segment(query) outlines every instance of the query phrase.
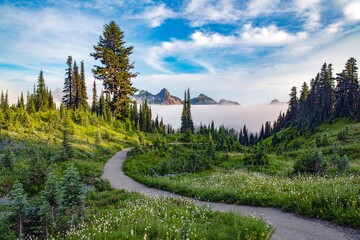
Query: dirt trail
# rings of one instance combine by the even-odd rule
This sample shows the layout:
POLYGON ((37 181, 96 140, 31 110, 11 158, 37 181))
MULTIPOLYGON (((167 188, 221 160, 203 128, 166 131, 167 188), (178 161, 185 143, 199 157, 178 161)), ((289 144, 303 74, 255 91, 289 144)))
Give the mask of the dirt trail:
MULTIPOLYGON (((287 213, 275 208, 245 206, 210 202, 206 202, 194 200, 194 203, 202 206, 206 205, 218 211, 233 212, 240 212, 246 215, 253 215, 262 218, 275 227, 275 233, 272 238, 274 240, 330 240, 355 239, 360 240, 360 231, 341 227, 327 222, 303 218, 291 213, 287 213)), ((130 192, 136 192, 151 196, 166 196, 176 198, 184 198, 183 196, 156 189, 150 188, 133 180, 133 179, 125 175, 122 170, 122 166, 126 158, 126 154, 131 149, 124 149, 113 156, 105 165, 102 179, 108 179, 113 187, 117 189, 124 189, 130 192)))

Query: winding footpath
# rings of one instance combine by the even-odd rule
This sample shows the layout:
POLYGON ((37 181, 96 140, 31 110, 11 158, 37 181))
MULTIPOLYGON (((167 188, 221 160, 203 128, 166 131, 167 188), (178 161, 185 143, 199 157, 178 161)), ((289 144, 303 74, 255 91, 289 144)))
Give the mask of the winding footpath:
MULTIPOLYGON (((317 220, 307 219, 294 215, 296 214, 282 212, 280 209, 263 207, 257 207, 208 202, 194 200, 194 203, 201 206, 210 206, 213 210, 228 212, 240 212, 246 215, 250 215, 264 219, 275 228, 275 232, 271 239, 276 240, 332 240, 353 239, 360 240, 360 231, 341 227, 327 222, 317 220)), ((125 175, 122 169, 122 166, 126 158, 126 155, 130 148, 118 152, 106 163, 102 177, 104 179, 109 180, 113 188, 120 189, 124 189, 130 192, 136 192, 151 196, 163 196, 177 198, 186 198, 182 196, 161 190, 150 188, 133 180, 133 179, 125 175)))

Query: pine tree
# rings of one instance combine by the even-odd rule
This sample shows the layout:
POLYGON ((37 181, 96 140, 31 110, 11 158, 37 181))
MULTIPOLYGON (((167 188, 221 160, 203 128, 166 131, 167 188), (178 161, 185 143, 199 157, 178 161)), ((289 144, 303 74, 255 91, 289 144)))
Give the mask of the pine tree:
POLYGON ((358 117, 360 116, 359 111, 360 106, 359 99, 360 101, 359 90, 359 86, 357 69, 356 60, 355 58, 350 58, 347 62, 343 71, 337 75, 336 97, 335 116, 339 117, 343 117, 356 118, 356 114, 358 117))
POLYGON ((109 22, 111 23, 105 25, 103 35, 99 37, 99 42, 94 48, 95 52, 90 54, 97 60, 100 60, 103 66, 95 66, 93 70, 94 76, 97 79, 102 81, 106 92, 110 94, 112 98, 110 104, 113 115, 116 117, 124 119, 128 118, 130 113, 130 105, 131 101, 130 96, 134 95, 137 89, 132 86, 131 80, 137 76, 137 73, 130 72, 134 67, 133 63, 131 63, 129 58, 133 50, 133 46, 125 47, 124 33, 114 21, 109 22))
POLYGON ((85 194, 84 187, 82 182, 78 171, 75 167, 71 165, 65 170, 64 175, 61 186, 60 193, 60 198, 62 217, 69 218, 70 222, 70 227, 74 226, 79 223, 83 216, 84 212, 84 206, 85 194))
POLYGON ((27 96, 26 111, 30 114, 36 112, 35 104, 34 100, 34 96, 32 95, 28 92, 27 96))
POLYGON ((79 93, 79 107, 81 107, 85 109, 88 109, 88 105, 87 100, 88 100, 86 84, 85 75, 84 65, 84 61, 81 61, 80 72, 80 80, 78 89, 79 93))
POLYGON ((194 133, 194 124, 192 119, 191 108, 191 102, 190 91, 188 87, 187 94, 187 100, 186 104, 187 104, 186 112, 187 120, 188 124, 187 122, 188 129, 189 129, 191 133, 194 133))
POLYGON ((74 104, 75 91, 74 86, 74 76, 72 64, 72 56, 68 56, 67 62, 68 68, 66 69, 64 86, 63 91, 64 95, 62 99, 62 101, 67 108, 72 108, 74 104))
POLYGON ((139 115, 137 106, 137 102, 135 101, 133 101, 131 115, 131 120, 135 129, 139 129, 139 115))
POLYGON ((48 102, 48 97, 45 82, 43 74, 43 71, 41 70, 38 78, 36 91, 35 100, 35 106, 37 111, 44 111, 48 110, 49 103, 48 102))
POLYGON ((94 113, 98 114, 98 98, 97 94, 96 81, 94 81, 93 86, 93 91, 92 89, 93 97, 91 111, 94 113))
POLYGON ((287 123, 290 124, 294 121, 297 115, 298 111, 298 105, 297 90, 295 86, 293 86, 291 90, 290 97, 290 99, 288 103, 289 105, 289 107, 286 115, 287 119, 287 123))
POLYGON ((62 145, 61 160, 68 160, 68 159, 73 157, 73 148, 71 142, 71 138, 70 133, 68 120, 65 120, 64 123, 62 130, 62 145))
POLYGON ((76 61, 74 61, 73 70, 73 79, 74 97, 73 108, 79 108, 80 104, 80 78, 79 69, 77 65, 76 61))
POLYGON ((10 203, 11 215, 12 217, 15 221, 15 227, 18 228, 19 236, 21 239, 23 235, 23 229, 24 223, 26 219, 27 209, 29 205, 27 199, 25 192, 21 183, 16 183, 10 193, 10 203))
POLYGON ((47 177, 44 188, 41 192, 40 194, 42 199, 43 211, 43 215, 42 213, 44 222, 48 225, 47 228, 47 234, 50 230, 54 230, 56 225, 57 218, 60 202, 59 189, 59 185, 56 179, 54 172, 50 172, 47 177))
POLYGON ((1 165, 5 168, 11 170, 13 169, 14 161, 14 155, 10 148, 7 148, 5 151, 5 153, 1 161, 1 165))
POLYGON ((186 133, 184 132, 189 131, 190 133, 194 133, 194 126, 191 114, 191 105, 190 90, 188 89, 184 94, 183 108, 181 118, 181 132, 186 133))
POLYGON ((25 110, 25 106, 23 92, 21 92, 21 94, 19 102, 19 107, 21 110, 25 110))

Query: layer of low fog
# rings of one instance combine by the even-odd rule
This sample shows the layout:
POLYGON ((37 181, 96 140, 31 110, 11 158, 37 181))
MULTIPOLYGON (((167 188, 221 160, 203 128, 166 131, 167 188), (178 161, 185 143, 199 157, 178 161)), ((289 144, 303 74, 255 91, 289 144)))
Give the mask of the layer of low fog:
MULTIPOLYGON (((252 106, 216 105, 193 105, 191 108, 194 124, 198 126, 201 122, 204 124, 209 124, 213 120, 216 126, 224 125, 229 128, 233 128, 239 130, 245 123, 250 131, 257 132, 260 130, 261 125, 267 121, 271 121, 273 123, 278 117, 280 112, 286 112, 288 105, 286 104, 279 104, 275 105, 256 105, 252 106)), ((180 128, 181 120, 182 105, 151 105, 153 120, 158 115, 160 120, 162 116, 165 124, 171 124, 175 129, 180 128)))

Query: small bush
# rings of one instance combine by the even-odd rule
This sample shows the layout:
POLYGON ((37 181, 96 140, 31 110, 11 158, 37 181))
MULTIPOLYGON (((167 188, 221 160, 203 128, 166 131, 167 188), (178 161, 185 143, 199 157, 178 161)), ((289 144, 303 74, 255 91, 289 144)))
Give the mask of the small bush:
POLYGON ((306 153, 303 155, 295 162, 294 167, 294 172, 297 173, 325 173, 327 172, 327 168, 328 166, 327 161, 324 156, 320 150, 316 149, 313 153, 306 153))
POLYGON ((106 191, 108 191, 112 189, 110 182, 107 180, 105 180, 97 178, 98 179, 95 179, 94 187, 95 187, 97 191, 101 192, 106 191))
POLYGON ((255 147, 252 154, 249 155, 245 157, 244 162, 246 165, 261 166, 268 165, 269 163, 269 159, 265 148, 264 145, 260 145, 256 147, 255 147))

